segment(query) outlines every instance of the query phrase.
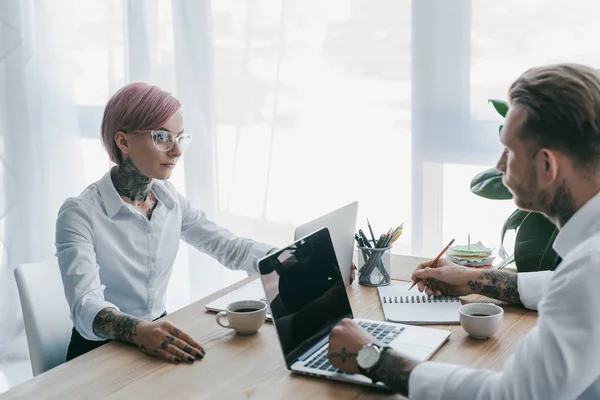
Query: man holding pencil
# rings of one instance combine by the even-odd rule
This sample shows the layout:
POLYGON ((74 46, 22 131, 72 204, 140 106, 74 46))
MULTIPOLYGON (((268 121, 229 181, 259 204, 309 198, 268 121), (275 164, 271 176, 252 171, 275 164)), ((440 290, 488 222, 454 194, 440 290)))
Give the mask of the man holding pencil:
MULTIPOLYGON (((509 90, 510 109, 499 138, 505 148, 497 164, 518 208, 544 213, 560 230, 553 246, 562 260, 554 273, 548 271, 519 274, 494 270, 482 271, 456 265, 443 258, 438 261, 419 265, 412 276, 419 290, 432 294, 466 295, 476 293, 522 305, 539 311, 538 325, 525 336, 514 354, 506 361, 503 371, 478 370, 450 364, 433 362, 416 363, 393 350, 387 349, 382 352, 379 361, 365 374, 412 399, 600 399, 600 320, 597 308, 600 303, 600 140, 600 76, 594 68, 573 64, 561 64, 534 68, 527 71, 512 84, 509 90)), ((374 339, 351 321, 345 320, 332 330, 329 349, 331 364, 348 373, 359 373, 356 356, 362 347, 371 343, 374 339), (344 359, 331 356, 340 353, 355 355, 344 359)))

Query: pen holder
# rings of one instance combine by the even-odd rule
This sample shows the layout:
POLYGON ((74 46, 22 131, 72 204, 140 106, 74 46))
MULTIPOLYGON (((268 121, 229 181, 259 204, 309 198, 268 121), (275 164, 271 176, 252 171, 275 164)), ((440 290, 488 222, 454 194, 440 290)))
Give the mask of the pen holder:
POLYGON ((391 247, 379 248, 373 248, 357 246, 359 251, 358 260, 358 270, 359 274, 358 283, 364 286, 383 286, 391 284, 391 270, 390 253, 391 247))

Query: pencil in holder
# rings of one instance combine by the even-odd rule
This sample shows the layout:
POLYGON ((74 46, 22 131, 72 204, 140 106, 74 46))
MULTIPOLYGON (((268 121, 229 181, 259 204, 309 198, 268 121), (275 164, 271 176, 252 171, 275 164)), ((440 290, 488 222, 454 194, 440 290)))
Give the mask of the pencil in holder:
POLYGON ((390 253, 391 247, 378 248, 357 246, 358 250, 358 263, 357 265, 359 274, 358 283, 364 286, 383 286, 391 284, 391 268, 390 253))

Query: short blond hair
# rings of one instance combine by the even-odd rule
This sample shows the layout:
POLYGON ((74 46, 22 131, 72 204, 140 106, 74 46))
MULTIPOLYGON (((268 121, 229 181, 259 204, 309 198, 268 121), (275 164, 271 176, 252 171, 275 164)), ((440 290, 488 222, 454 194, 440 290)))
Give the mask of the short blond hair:
POLYGON ((600 75, 597 69, 577 64, 558 64, 531 68, 521 75, 509 88, 509 101, 512 106, 518 105, 525 110, 526 118, 522 131, 519 133, 521 137, 531 139, 540 147, 559 150, 569 154, 575 166, 597 170, 600 163, 600 75))

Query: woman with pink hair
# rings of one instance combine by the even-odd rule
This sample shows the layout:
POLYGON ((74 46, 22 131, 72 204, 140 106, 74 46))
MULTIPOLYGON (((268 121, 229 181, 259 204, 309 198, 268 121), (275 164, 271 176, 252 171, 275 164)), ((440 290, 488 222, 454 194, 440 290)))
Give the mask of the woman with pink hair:
POLYGON ((257 272, 257 260, 269 252, 273 246, 238 237, 207 219, 205 213, 193 207, 190 200, 179 194, 168 180, 179 159, 190 143, 192 136, 184 132, 180 101, 158 87, 135 82, 122 88, 107 103, 102 122, 102 141, 112 161, 117 164, 100 180, 90 185, 77 197, 67 199, 59 211, 56 230, 56 249, 65 292, 74 326, 67 356, 67 361, 114 339, 133 344, 143 352, 175 363, 188 362, 203 358, 205 352, 201 345, 170 322, 160 318, 165 316, 166 289, 181 239, 213 257, 228 268, 257 272))

